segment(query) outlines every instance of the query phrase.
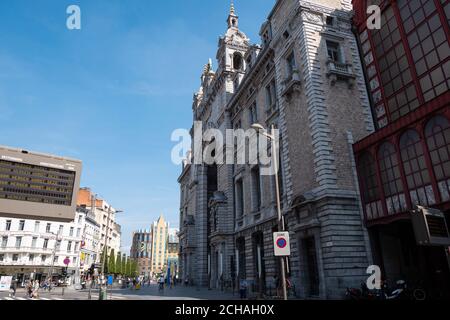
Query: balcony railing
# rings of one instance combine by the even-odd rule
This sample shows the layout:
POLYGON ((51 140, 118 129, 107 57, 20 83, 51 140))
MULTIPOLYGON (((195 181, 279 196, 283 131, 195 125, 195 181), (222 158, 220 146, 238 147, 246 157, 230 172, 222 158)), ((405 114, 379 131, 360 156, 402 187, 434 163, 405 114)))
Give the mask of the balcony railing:
POLYGON ((282 96, 286 98, 289 101, 294 93, 299 92, 300 92, 301 86, 301 82, 299 72, 298 70, 293 70, 291 74, 288 77, 288 78, 283 81, 283 85, 282 96))
POLYGON ((51 254, 53 250, 49 248, 35 247, 26 247, 8 246, 2 246, 1 245, 0 250, 3 253, 49 253, 51 254))
POLYGON ((344 63, 337 61, 329 59, 327 62, 327 75, 330 79, 332 85, 335 85, 336 81, 339 80, 344 80, 348 82, 349 88, 353 87, 355 81, 355 77, 352 65, 347 63, 344 63))

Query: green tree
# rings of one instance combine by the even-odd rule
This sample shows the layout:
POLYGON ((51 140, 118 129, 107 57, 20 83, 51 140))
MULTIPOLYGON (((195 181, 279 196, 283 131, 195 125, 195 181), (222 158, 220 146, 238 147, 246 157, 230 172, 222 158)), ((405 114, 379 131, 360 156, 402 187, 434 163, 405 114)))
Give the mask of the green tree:
POLYGON ((132 276, 131 271, 131 261, 130 257, 128 257, 126 265, 126 271, 125 273, 126 275, 131 277, 132 276))
POLYGON ((118 274, 122 274, 122 256, 120 252, 118 252, 115 265, 116 267, 116 273, 118 274))
POLYGON ((104 262, 104 270, 105 274, 108 273, 108 260, 107 251, 106 253, 107 248, 105 246, 105 248, 101 254, 100 261, 100 265, 102 266, 104 262))
POLYGON ((122 259, 122 269, 121 267, 122 275, 124 275, 125 277, 126 273, 126 267, 127 259, 126 254, 123 254, 122 259))
POLYGON ((108 258, 108 272, 114 274, 116 273, 115 260, 115 258, 114 249, 112 249, 108 258))

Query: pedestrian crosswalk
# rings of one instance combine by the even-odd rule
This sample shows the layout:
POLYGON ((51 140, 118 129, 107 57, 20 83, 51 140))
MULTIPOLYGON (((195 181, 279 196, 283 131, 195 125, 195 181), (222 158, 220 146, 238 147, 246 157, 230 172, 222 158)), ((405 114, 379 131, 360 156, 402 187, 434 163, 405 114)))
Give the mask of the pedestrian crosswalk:
MULTIPOLYGON (((108 295, 107 300, 127 300, 130 298, 123 296, 114 296, 116 295, 112 296, 108 295)), ((92 295, 91 301, 92 300, 98 300, 98 295, 92 295)))
POLYGON ((0 297, 0 300, 9 301, 14 301, 12 300, 21 301, 28 301, 26 300, 34 301, 43 300, 41 301, 58 300, 64 300, 64 299, 56 297, 48 297, 50 298, 44 297, 35 298, 23 297, 18 297, 20 296, 13 297, 8 296, 4 297, 0 297))
MULTIPOLYGON (((1 300, 8 301, 14 301, 12 300, 19 301, 44 301, 57 300, 55 301, 62 300, 73 300, 69 297, 65 299, 58 297, 45 297, 33 298, 17 296, 15 297, 6 296, 4 297, 0 297, 0 302, 1 300)), ((109 296, 108 294, 107 300, 127 300, 130 298, 123 296, 109 296)), ((87 297, 78 297, 74 300, 87 300, 87 297)), ((92 295, 91 300, 98 300, 98 295, 92 295)))

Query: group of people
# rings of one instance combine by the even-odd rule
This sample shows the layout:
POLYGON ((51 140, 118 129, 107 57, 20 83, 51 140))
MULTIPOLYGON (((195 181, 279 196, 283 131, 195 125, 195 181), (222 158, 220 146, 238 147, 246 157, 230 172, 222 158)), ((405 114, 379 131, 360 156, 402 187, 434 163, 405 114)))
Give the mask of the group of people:
MULTIPOLYGON (((157 282, 158 282, 158 284, 159 290, 163 290, 166 282, 164 275, 160 275, 157 282)), ((178 282, 176 275, 175 275, 170 279, 169 284, 169 288, 171 289, 175 286, 177 285, 177 280, 178 282)))
POLYGON ((40 284, 39 280, 30 280, 26 285, 26 290, 28 297, 33 298, 39 298, 39 294, 40 284))

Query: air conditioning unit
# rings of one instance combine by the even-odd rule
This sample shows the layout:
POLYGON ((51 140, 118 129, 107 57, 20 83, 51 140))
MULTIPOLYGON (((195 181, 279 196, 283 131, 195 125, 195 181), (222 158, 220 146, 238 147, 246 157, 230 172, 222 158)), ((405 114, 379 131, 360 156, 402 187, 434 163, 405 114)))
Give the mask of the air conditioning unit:
POLYGON ((417 209, 412 211, 411 216, 414 231, 417 244, 424 246, 450 246, 450 236, 444 213, 436 209, 417 206, 417 209))

